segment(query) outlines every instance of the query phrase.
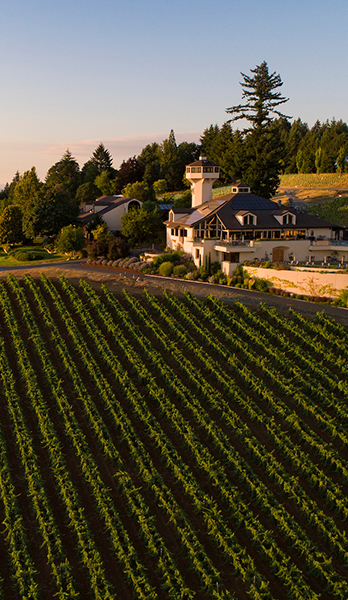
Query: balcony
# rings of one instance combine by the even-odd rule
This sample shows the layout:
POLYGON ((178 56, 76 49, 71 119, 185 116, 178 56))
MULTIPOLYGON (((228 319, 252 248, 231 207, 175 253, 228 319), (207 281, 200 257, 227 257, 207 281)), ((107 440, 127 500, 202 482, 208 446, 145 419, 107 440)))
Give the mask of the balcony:
POLYGON ((340 249, 344 250, 348 250, 348 240, 321 239, 310 240, 310 247, 311 251, 315 252, 317 250, 329 250, 336 251, 340 249))
POLYGON ((246 241, 238 240, 228 242, 226 241, 218 241, 214 247, 214 251, 227 252, 254 252, 255 250, 254 244, 254 240, 244 240, 246 241))

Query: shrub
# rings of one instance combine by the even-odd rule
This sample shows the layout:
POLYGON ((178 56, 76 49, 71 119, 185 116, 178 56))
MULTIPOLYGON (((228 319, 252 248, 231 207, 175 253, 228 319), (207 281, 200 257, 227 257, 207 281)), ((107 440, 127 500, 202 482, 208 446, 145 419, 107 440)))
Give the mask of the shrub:
POLYGON ((61 252, 65 253, 76 252, 81 251, 85 243, 85 238, 84 233, 81 228, 70 225, 63 228, 62 228, 58 236, 57 243, 57 249, 61 252))
POLYGON ((23 250, 17 250, 12 252, 11 251, 11 256, 16 260, 22 262, 27 262, 30 260, 29 253, 23 250))
POLYGON ((107 256, 111 260, 115 260, 120 258, 124 258, 128 253, 128 247, 127 243, 125 239, 120 237, 116 237, 109 241, 108 245, 107 256))
MULTIPOLYGON (((174 276, 177 277, 183 277, 186 275, 187 271, 187 269, 185 265, 181 264, 181 265, 174 266, 173 271, 174 276)), ((163 264, 165 264, 164 262, 163 264)))
POLYGON ((184 254, 182 251, 174 251, 169 253, 165 253, 154 258, 152 263, 154 267, 158 268, 162 263, 179 261, 184 254))
POLYGON ((171 274, 173 270, 173 267, 172 262, 168 261, 162 263, 159 268, 159 274, 165 277, 169 277, 171 274))
POLYGON ((334 300, 333 303, 336 305, 343 307, 348 308, 348 290, 346 289, 342 289, 340 292, 339 297, 334 300))
POLYGON ((259 278, 255 278, 254 281, 255 281, 254 285, 254 289, 261 292, 266 292, 270 291, 269 286, 270 285, 266 279, 259 278))
POLYGON ((16 249, 18 250, 13 250, 9 252, 9 255, 14 258, 20 262, 27 262, 35 260, 39 260, 43 258, 42 254, 38 252, 26 250, 16 249))

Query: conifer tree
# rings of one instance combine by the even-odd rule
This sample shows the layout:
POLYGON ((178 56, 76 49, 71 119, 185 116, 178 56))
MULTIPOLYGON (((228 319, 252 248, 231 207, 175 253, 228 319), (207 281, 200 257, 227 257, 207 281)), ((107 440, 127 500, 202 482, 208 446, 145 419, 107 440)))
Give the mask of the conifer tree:
POLYGON ((252 77, 242 73, 243 80, 240 84, 243 90, 242 98, 246 102, 229 108, 225 111, 231 115, 230 123, 244 118, 249 125, 244 129, 244 142, 246 153, 245 169, 242 175, 244 181, 249 184, 253 192, 268 198, 274 194, 279 184, 279 175, 281 171, 284 149, 284 144, 279 134, 279 128, 274 126, 275 119, 280 118, 287 119, 288 117, 279 111, 279 106, 288 101, 286 97, 282 96, 279 89, 283 84, 279 74, 269 72, 267 63, 264 61, 251 70, 252 77))

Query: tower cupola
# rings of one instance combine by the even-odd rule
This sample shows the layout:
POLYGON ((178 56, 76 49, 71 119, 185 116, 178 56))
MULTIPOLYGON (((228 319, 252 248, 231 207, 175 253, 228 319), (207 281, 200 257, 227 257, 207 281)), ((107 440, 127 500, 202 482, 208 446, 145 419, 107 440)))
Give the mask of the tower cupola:
POLYGON ((207 160, 206 156, 200 156, 198 160, 186 166, 186 178, 191 182, 192 202, 192 207, 196 207, 212 199, 212 188, 213 182, 219 178, 220 172, 220 167, 216 164, 207 160))

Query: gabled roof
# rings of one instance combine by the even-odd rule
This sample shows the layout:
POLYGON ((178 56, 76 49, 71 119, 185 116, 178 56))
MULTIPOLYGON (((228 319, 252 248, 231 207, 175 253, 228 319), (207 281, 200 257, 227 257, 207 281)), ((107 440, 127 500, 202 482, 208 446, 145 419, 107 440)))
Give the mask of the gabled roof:
POLYGON ((103 207, 99 210, 95 212, 94 208, 87 212, 81 212, 78 217, 79 222, 85 225, 94 219, 96 215, 102 216, 111 211, 123 205, 124 204, 134 200, 142 204, 142 202, 133 197, 113 196, 102 196, 94 202, 94 206, 103 207))
POLYGON ((179 225, 185 226, 192 226, 201 221, 212 215, 221 208, 221 205, 226 201, 221 198, 215 198, 196 207, 188 209, 173 209, 174 214, 183 214, 183 217, 174 221, 166 221, 165 224, 171 224, 172 227, 179 225))

